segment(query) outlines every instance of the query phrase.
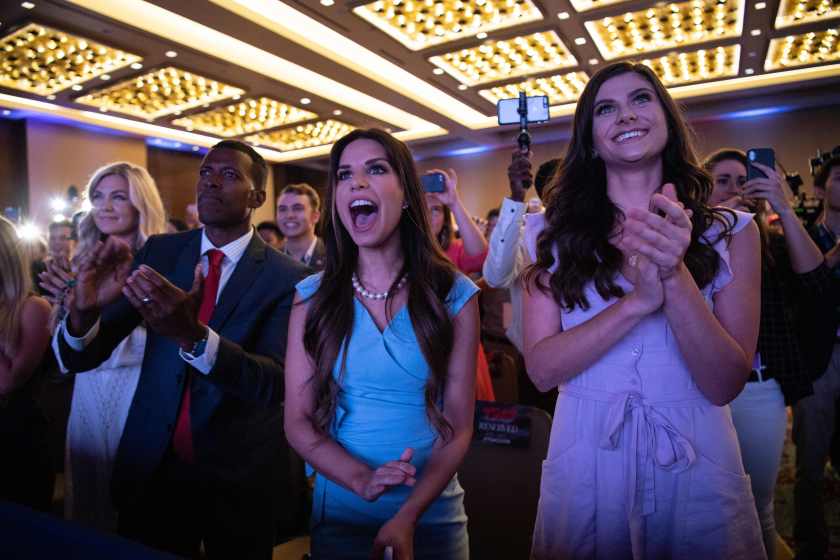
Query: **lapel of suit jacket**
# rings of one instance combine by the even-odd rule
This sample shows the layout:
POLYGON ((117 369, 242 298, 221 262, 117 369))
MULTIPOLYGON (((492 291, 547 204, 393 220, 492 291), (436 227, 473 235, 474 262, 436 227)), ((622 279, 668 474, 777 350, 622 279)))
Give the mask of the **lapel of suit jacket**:
POLYGON ((189 291, 193 285, 195 269, 200 259, 202 232, 201 228, 194 231, 192 239, 188 241, 178 256, 178 260, 172 278, 174 284, 185 291, 189 291))
POLYGON ((257 233, 255 232, 248 246, 236 266, 233 273, 223 289, 208 326, 218 333, 231 314, 242 299, 249 288, 256 279, 262 267, 265 256, 265 244, 257 233))

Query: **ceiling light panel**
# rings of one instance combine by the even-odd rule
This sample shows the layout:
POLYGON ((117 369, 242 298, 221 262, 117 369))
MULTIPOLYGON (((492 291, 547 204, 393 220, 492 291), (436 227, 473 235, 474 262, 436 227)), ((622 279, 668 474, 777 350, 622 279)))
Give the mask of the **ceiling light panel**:
POLYGON ((693 0, 688 2, 660 4, 647 9, 585 22, 586 27, 602 55, 606 59, 642 54, 658 50, 678 47, 740 36, 743 24, 744 0, 693 0))
POLYGON ((840 60, 840 27, 835 27, 819 32, 813 32, 771 40, 765 65, 765 70, 774 70, 797 67, 826 62, 840 60))
POLYGON ((488 41, 477 47, 461 50, 429 58, 431 63, 441 68, 462 83, 472 86, 514 77, 576 66, 577 61, 554 31, 547 31, 505 40, 488 41))
POLYGON ((724 46, 711 49, 704 49, 688 52, 670 53, 664 56, 642 60, 641 62, 651 68, 660 78, 666 86, 674 86, 708 80, 737 76, 740 53, 740 45, 724 46))
POLYGON ((542 14, 532 0, 380 0, 354 8, 354 12, 410 49, 417 50, 471 36, 543 19, 542 14))
POLYGON ((823 20, 835 17, 840 17, 840 2, 829 0, 781 0, 775 23, 775 28, 783 28, 819 20, 823 20))
POLYGON ((527 96, 548 96, 550 105, 556 105, 575 101, 584 89, 588 77, 583 71, 530 79, 523 82, 481 90, 477 93, 495 105, 499 100, 518 97, 520 91, 525 92, 527 96))
POLYGON ((173 67, 165 67, 121 82, 78 98, 76 102, 110 111, 114 111, 150 120, 173 113, 186 110, 243 94, 242 90, 220 82, 173 67))
POLYGON ((625 2, 630 0, 570 0, 570 2, 577 12, 583 12, 597 8, 601 8, 625 2))
POLYGON ((248 136, 244 139, 251 143, 273 148, 282 151, 287 151, 313 147, 330 144, 352 131, 354 127, 343 122, 331 119, 327 120, 303 124, 290 128, 275 131, 259 133, 248 136))
POLYGON ((196 130, 224 137, 230 137, 259 132, 268 129, 302 121, 317 118, 316 114, 269 98, 261 97, 245 100, 241 102, 213 109, 177 119, 172 121, 174 125, 183 127, 189 130, 196 130))
POLYGON ((43 96, 49 95, 109 73, 141 60, 139 56, 48 27, 36 24, 30 24, 0 39, 0 86, 7 87, 43 96))

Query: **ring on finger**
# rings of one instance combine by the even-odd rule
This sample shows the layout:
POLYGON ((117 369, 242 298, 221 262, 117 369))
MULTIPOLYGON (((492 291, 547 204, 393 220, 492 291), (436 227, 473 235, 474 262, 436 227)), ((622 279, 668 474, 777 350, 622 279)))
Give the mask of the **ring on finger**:
POLYGON ((152 300, 151 298, 147 296, 142 298, 141 301, 144 304, 149 304, 153 301, 152 300))
POLYGON ((628 264, 632 267, 636 267, 638 263, 638 254, 634 253, 628 259, 628 264))

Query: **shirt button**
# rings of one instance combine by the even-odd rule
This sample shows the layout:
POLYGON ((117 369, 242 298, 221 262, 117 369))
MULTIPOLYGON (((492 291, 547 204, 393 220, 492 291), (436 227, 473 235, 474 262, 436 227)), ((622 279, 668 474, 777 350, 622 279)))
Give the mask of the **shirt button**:
POLYGON ((632 353, 632 355, 637 356, 639 356, 641 352, 639 348, 633 348, 632 353))

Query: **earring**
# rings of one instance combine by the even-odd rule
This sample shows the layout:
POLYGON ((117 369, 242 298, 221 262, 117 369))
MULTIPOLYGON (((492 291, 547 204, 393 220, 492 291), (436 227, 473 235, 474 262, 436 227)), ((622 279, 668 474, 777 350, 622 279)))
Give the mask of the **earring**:
POLYGON ((409 206, 407 202, 404 202, 402 206, 403 211, 404 210, 408 209, 409 206))

